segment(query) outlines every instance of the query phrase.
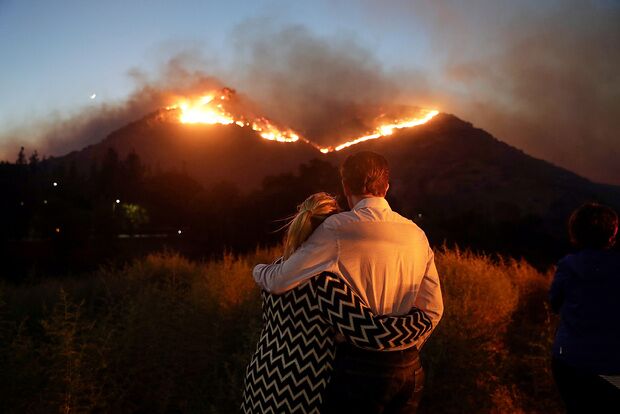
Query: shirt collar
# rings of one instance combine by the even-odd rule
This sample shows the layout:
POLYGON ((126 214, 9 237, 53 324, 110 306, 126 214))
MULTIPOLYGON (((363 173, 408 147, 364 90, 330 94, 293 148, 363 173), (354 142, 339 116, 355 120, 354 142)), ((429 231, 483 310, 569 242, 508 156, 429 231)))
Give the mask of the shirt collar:
POLYGON ((386 209, 391 210, 391 209, 386 199, 382 197, 368 197, 370 198, 365 198, 359 201, 352 209, 352 212, 363 208, 386 209))

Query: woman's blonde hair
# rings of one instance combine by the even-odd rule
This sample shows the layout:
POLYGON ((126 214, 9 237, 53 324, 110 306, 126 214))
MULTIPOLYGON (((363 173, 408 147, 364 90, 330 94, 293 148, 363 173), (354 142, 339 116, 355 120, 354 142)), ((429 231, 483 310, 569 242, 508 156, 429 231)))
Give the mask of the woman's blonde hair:
POLYGON ((320 192, 310 196, 297 207, 298 212, 285 227, 287 228, 284 244, 284 259, 287 259, 312 233, 327 217, 341 210, 335 198, 325 192, 320 192))

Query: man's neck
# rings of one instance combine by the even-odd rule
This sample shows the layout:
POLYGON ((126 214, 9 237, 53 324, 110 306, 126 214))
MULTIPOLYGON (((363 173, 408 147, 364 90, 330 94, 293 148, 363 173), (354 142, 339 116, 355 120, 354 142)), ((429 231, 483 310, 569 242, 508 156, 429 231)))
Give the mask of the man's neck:
POLYGON ((350 208, 351 209, 361 201, 368 198, 375 198, 380 197, 370 194, 363 194, 361 195, 352 195, 348 196, 347 200, 350 208))

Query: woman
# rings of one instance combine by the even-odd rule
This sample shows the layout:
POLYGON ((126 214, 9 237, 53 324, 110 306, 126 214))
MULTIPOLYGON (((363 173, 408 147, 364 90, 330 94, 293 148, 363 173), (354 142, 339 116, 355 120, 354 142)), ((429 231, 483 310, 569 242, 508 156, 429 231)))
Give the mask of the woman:
MULTIPOLYGON (((260 336, 257 348, 246 371, 242 408, 243 413, 319 413, 330 377, 335 356, 336 338, 338 334, 347 341, 361 348, 378 350, 412 344, 422 335, 431 329, 432 321, 421 311, 414 308, 406 315, 395 317, 379 317, 374 315, 370 309, 348 285, 334 274, 322 273, 303 284, 281 295, 275 295, 263 292, 263 319, 265 324, 260 336)), ((340 211, 336 200, 325 193, 317 193, 305 200, 298 208, 298 212, 288 225, 284 248, 284 260, 292 254, 328 216, 340 211)))
POLYGON ((578 208, 571 216, 569 222, 569 231, 572 243, 579 248, 579 252, 567 256, 559 262, 550 290, 550 301, 553 310, 561 315, 553 347, 552 368, 555 380, 568 413, 620 413, 620 329, 620 253, 612 250, 618 230, 618 216, 611 208, 591 203, 578 208))

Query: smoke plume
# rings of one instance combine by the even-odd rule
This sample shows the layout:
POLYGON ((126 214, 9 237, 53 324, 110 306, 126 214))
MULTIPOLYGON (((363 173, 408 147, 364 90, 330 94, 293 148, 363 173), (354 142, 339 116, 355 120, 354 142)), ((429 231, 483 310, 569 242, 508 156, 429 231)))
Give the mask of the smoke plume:
MULTIPOLYGON (((517 2, 449 2, 395 0, 388 7, 382 2, 340 0, 334 4, 355 9, 370 22, 390 30, 392 25, 421 27, 433 52, 433 65, 407 59, 410 39, 403 37, 403 63, 387 68, 356 35, 320 36, 301 25, 279 26, 264 18, 243 22, 231 37, 232 65, 208 71, 196 50, 177 53, 153 77, 146 71, 135 70, 131 73, 137 87, 126 102, 89 109, 70 118, 49 120, 35 129, 44 131, 36 142, 39 153, 60 154, 100 140, 113 130, 165 105, 171 94, 198 93, 215 87, 228 86, 246 94, 241 98, 257 111, 323 145, 335 144, 339 137, 348 137, 369 129, 369 121, 386 112, 398 114, 413 110, 408 106, 432 107, 455 114, 526 152, 572 170, 596 181, 620 184, 620 47, 620 6, 608 1, 517 2)), ((6 146, 15 144, 5 136, 0 141, 6 146)))
POLYGON ((598 181, 620 184, 620 48, 620 8, 617 3, 602 1, 569 1, 554 2, 492 2, 488 1, 460 2, 400 2, 399 6, 390 9, 367 6, 374 14, 415 18, 425 22, 433 47, 442 63, 442 70, 432 77, 432 88, 444 111, 451 112, 489 131, 499 138, 533 155, 547 160, 598 181))
POLYGON ((292 26, 277 30, 262 21, 245 22, 235 35, 236 64, 234 74, 242 89, 259 102, 266 113, 285 125, 289 125, 314 142, 323 145, 337 144, 345 137, 353 137, 373 129, 372 121, 382 114, 399 115, 408 112, 411 116, 414 109, 396 105, 404 103, 403 86, 412 82, 403 80, 401 74, 388 72, 371 52, 354 37, 340 36, 322 38, 315 35, 302 26, 292 26))
POLYGON ((70 116, 54 115, 42 120, 35 121, 29 126, 13 129, 0 136, 0 154, 12 161, 13 152, 16 157, 20 146, 26 147, 28 151, 36 150, 40 154, 47 156, 63 155, 71 151, 80 149, 88 145, 98 143, 113 131, 141 118, 154 111, 172 104, 171 100, 172 96, 183 96, 200 91, 211 90, 223 87, 222 83, 214 77, 207 74, 199 67, 202 62, 200 55, 194 49, 177 53, 162 64, 154 76, 140 69, 132 69, 128 74, 134 81, 135 89, 125 101, 115 104, 103 104, 99 106, 86 108, 70 116))

